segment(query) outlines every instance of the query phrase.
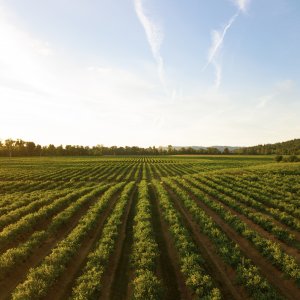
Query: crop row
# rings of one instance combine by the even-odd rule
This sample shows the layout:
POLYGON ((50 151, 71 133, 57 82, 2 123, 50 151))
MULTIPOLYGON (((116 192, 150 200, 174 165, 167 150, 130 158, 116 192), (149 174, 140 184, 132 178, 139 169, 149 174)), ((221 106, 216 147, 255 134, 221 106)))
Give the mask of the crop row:
POLYGON ((55 200, 51 203, 40 208, 38 211, 28 214, 20 219, 16 222, 8 225, 0 232, 0 244, 2 249, 10 242, 14 240, 18 236, 23 233, 27 233, 31 231, 38 222, 46 218, 49 218, 58 212, 69 204, 78 197, 82 196, 91 190, 91 188, 83 188, 78 190, 63 197, 62 197, 55 200))
POLYGON ((202 177, 197 177, 202 184, 203 189, 211 195, 229 207, 245 216, 249 219, 263 228, 267 231, 271 233, 279 239, 289 244, 295 241, 295 236, 285 229, 281 227, 276 225, 270 217, 254 210, 242 204, 246 202, 245 198, 241 199, 235 192, 221 185, 202 177))
POLYGON ((74 215, 77 212, 85 205, 104 191, 110 186, 108 185, 101 185, 94 190, 72 202, 69 207, 57 214, 52 220, 52 221, 46 230, 42 230, 34 232, 29 239, 25 242, 20 244, 16 247, 8 249, 7 251, 0 255, 0 278, 2 278, 6 273, 10 271, 27 258, 44 242, 49 238, 53 237, 63 226, 67 224, 74 215))
POLYGON ((270 207, 277 208, 282 211, 284 211, 298 218, 300 217, 300 208, 298 208, 294 200, 293 202, 284 200, 286 199, 282 196, 278 199, 273 196, 276 195, 276 191, 271 195, 269 194, 265 195, 264 192, 266 188, 261 186, 259 190, 253 187, 248 183, 247 185, 246 183, 242 184, 234 183, 226 181, 221 181, 220 179, 214 178, 213 179, 209 178, 218 184, 220 184, 245 195, 251 197, 256 200, 270 207))
POLYGON ((129 200, 129 198, 134 186, 134 182, 130 182, 125 187, 115 207, 106 222, 102 231, 101 237, 93 251, 88 255, 86 263, 80 276, 76 280, 74 287, 73 287, 71 299, 81 300, 86 299, 94 299, 95 295, 101 291, 101 280, 104 272, 107 267, 110 257, 114 249, 115 243, 118 236, 119 228, 121 223, 125 208, 129 200))
MULTIPOLYGON (((240 192, 236 192, 230 189, 226 188, 220 185, 208 180, 201 176, 196 176, 197 180, 209 186, 212 192, 218 194, 218 190, 223 194, 222 199, 226 199, 226 195, 227 195, 248 206, 252 209, 256 209, 266 214, 268 214, 279 221, 292 228, 300 231, 300 221, 292 216, 286 213, 274 208, 270 208, 257 201, 251 197, 244 194, 240 192)), ((289 235, 281 229, 281 230, 276 226, 273 225, 274 228, 273 233, 279 238, 288 241, 289 235)), ((268 226, 270 229, 271 221, 268 221, 268 226)))
POLYGON ((63 272, 68 264, 77 252, 86 236, 96 225, 103 210, 107 207, 108 203, 116 192, 120 190, 124 185, 123 181, 113 186, 104 193, 103 195, 88 211, 79 221, 77 225, 66 238, 59 242, 49 255, 45 257, 39 266, 30 270, 26 277, 25 281, 17 286, 12 295, 12 299, 16 300, 37 299, 46 295, 49 288, 53 285, 55 281, 63 272))
POLYGON ((246 258, 241 251, 238 245, 228 238, 219 226, 218 227, 211 217, 206 214, 204 210, 199 207, 193 199, 191 199, 187 192, 177 184, 179 183, 184 184, 183 179, 176 179, 176 181, 169 179, 164 179, 163 182, 175 192, 183 204, 191 214, 196 222, 199 226, 198 228, 206 235, 208 236, 214 245, 217 252, 227 264, 231 266, 236 271, 236 279, 238 283, 245 287, 249 294, 254 299, 278 299, 279 297, 274 289, 260 273, 259 269, 250 261, 252 260, 246 258))
POLYGON ((158 246, 155 240, 152 224, 151 215, 151 207, 149 195, 148 185, 146 181, 140 181, 138 188, 138 198, 136 206, 136 213, 134 218, 133 233, 132 260, 134 268, 133 291, 133 296, 135 300, 154 299, 160 299, 162 291, 161 287, 161 283, 156 274, 155 271, 156 262, 159 254, 158 251, 158 246))
POLYGON ((163 216, 169 226, 169 229, 173 238, 175 247, 178 253, 181 270, 185 278, 186 285, 194 292, 196 297, 207 299, 212 299, 216 300, 221 298, 220 290, 216 287, 210 275, 205 270, 203 266, 204 260, 200 254, 188 231, 182 221, 178 212, 174 207, 167 193, 161 183, 156 180, 152 181, 158 195, 159 203, 161 207, 163 216))
POLYGON ((274 265, 283 272, 286 276, 295 280, 297 284, 300 284, 300 268, 294 257, 285 253, 281 248, 279 244, 263 237, 253 230, 245 223, 239 218, 226 209, 220 204, 215 201, 211 200, 206 194, 201 191, 203 185, 193 178, 185 178, 184 186, 188 189, 209 207, 213 210, 233 228, 237 232, 242 236, 250 241, 256 249, 274 265), (193 188, 191 184, 197 187, 197 189, 193 188))

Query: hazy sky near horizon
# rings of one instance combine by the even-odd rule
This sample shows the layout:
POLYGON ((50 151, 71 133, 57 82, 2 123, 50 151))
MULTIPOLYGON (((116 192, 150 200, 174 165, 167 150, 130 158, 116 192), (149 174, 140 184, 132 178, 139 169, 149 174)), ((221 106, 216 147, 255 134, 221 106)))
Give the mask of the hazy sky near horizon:
POLYGON ((300 137, 300 0, 294 0, 112 0, 0 0, 0 141, 9 138, 19 138, 43 144, 120 145, 156 146, 163 145, 253 145, 287 140, 300 137))

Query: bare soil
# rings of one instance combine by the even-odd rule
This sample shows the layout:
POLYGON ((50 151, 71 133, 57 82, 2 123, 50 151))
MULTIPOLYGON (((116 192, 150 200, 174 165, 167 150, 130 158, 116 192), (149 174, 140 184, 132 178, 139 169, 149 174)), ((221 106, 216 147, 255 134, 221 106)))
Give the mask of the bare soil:
POLYGON ((176 266, 177 258, 174 249, 170 249, 172 245, 171 242, 170 237, 167 230, 167 226, 161 216, 161 212, 153 189, 151 186, 150 190, 150 194, 152 214, 152 223, 156 241, 158 245, 159 250, 158 269, 158 274, 162 281, 165 288, 164 293, 164 299, 169 300, 184 299, 188 299, 189 293, 184 283, 184 279, 182 277, 180 273, 179 266, 176 266))
POLYGON ((71 261, 67 265, 63 274, 59 277, 54 285, 50 289, 44 299, 52 300, 59 299, 68 299, 68 295, 70 294, 73 284, 74 280, 76 279, 85 263, 88 254, 93 248, 97 242, 101 235, 104 224, 117 202, 120 192, 119 192, 109 201, 108 205, 98 218, 98 222, 92 231, 88 233, 86 237, 82 243, 78 251, 71 261))
POLYGON ((109 262, 109 267, 106 271, 104 275, 102 283, 103 287, 99 299, 105 299, 118 300, 127 299, 129 281, 131 271, 130 266, 130 260, 131 250, 133 239, 133 221, 135 212, 135 208, 137 197, 137 193, 136 188, 131 196, 125 212, 124 216, 120 230, 119 237, 116 244, 116 248, 109 262))
POLYGON ((234 269, 230 266, 224 263, 222 259, 218 255, 214 246, 208 237, 200 231, 198 224, 193 220, 193 218, 186 208, 183 205, 174 192, 165 186, 167 190, 173 201, 174 205, 181 215, 183 219, 184 224, 189 230, 192 234, 191 235, 200 250, 201 256, 206 260, 205 267, 212 277, 216 282, 225 300, 226 299, 238 299, 236 300, 250 299, 246 292, 244 288, 236 284, 236 273, 234 269))
POLYGON ((155 238, 159 248, 159 259, 158 264, 159 268, 158 273, 163 282, 165 288, 164 295, 164 299, 168 300, 185 299, 191 299, 191 293, 185 284, 185 281, 181 272, 180 273, 179 258, 173 245, 172 238, 168 230, 168 226, 162 217, 162 213, 159 205, 158 200, 153 188, 151 188, 150 193, 152 208, 152 221, 153 227, 155 234, 155 238))
POLYGON ((216 213, 202 202, 195 197, 190 193, 190 195, 196 202, 208 215, 212 217, 215 222, 219 225, 229 238, 239 245, 240 249, 246 257, 250 258, 255 265, 259 267, 262 274, 274 287, 283 296, 287 299, 295 300, 300 298, 300 290, 297 286, 294 281, 286 278, 282 272, 275 267, 261 255, 257 249, 245 238, 241 236, 227 223, 216 213))
MULTIPOLYGON (((0 282, 0 289, 1 293, 0 295, 0 299, 6 299, 12 292, 15 287, 26 278, 26 276, 30 268, 34 268, 42 261, 44 257, 51 253, 52 249, 56 246, 56 244, 66 237, 77 224, 80 218, 85 215, 89 207, 95 203, 99 196, 97 196, 84 205, 79 211, 75 213, 69 221, 53 236, 49 238, 39 247, 33 250, 32 254, 25 260, 18 265, 17 265, 15 269, 7 273, 6 277, 0 282)), ((48 226, 51 222, 47 222, 48 226)))

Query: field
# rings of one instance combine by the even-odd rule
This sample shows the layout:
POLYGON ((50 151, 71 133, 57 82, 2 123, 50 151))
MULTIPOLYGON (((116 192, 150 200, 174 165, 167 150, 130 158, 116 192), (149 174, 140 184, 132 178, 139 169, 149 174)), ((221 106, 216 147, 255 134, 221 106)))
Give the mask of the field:
POLYGON ((300 163, 276 163, 272 156, 182 156, 131 157, 0 158, 0 299, 116 299, 173 299, 300 299, 300 163))

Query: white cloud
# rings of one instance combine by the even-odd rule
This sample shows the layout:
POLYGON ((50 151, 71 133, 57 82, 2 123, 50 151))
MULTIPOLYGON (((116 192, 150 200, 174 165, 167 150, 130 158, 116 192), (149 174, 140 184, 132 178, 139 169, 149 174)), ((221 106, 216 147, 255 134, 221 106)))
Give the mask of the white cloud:
POLYGON ((224 27, 223 29, 219 31, 215 30, 212 31, 212 43, 208 53, 208 59, 207 63, 204 68, 204 70, 212 63, 215 68, 215 84, 214 84, 216 88, 220 88, 219 87, 221 83, 222 73, 222 67, 221 63, 218 62, 218 56, 223 45, 225 37, 228 31, 240 13, 236 13, 228 22, 224 27))
POLYGON ((282 97, 286 98, 291 91, 292 91, 295 84, 294 80, 289 79, 285 79, 275 84, 273 88, 272 89, 271 93, 258 98, 258 103, 255 108, 262 109, 266 107, 270 104, 270 103, 275 102, 278 100, 282 99, 282 97))
POLYGON ((288 92, 292 90, 295 85, 295 82, 293 80, 287 79, 285 80, 281 80, 283 81, 278 82, 276 86, 279 91, 283 91, 288 92))
POLYGON ((213 60, 213 64, 215 68, 215 80, 214 85, 217 89, 219 88, 221 84, 222 74, 222 67, 220 63, 219 63, 215 60, 213 60))
POLYGON ((235 5, 237 6, 238 10, 230 19, 223 28, 222 30, 212 30, 211 37, 212 35, 212 43, 208 53, 208 57, 207 62, 203 69, 204 70, 212 63, 215 69, 215 81, 214 85, 217 89, 220 86, 222 78, 222 64, 218 61, 218 56, 222 48, 226 34, 240 14, 240 12, 241 12, 245 13, 250 2, 250 0, 232 0, 235 5))
POLYGON ((166 88, 166 84, 164 66, 164 62, 160 52, 161 45, 163 41, 163 32, 161 27, 150 17, 146 14, 141 0, 134 0, 134 5, 137 16, 143 27, 154 58, 157 64, 159 78, 163 86, 166 88))
MULTIPOLYGON (((16 19, 5 11, 3 6, 0 11, 0 102, 1 106, 0 133, 1 138, 21 138, 42 143, 52 143, 94 144, 95 142, 112 143, 121 129, 125 132, 120 139, 114 142, 127 144, 141 136, 140 131, 147 126, 151 128, 159 110, 156 106, 165 96, 157 82, 156 78, 152 78, 152 69, 140 67, 140 71, 125 69, 107 63, 84 68, 84 60, 79 62, 69 57, 68 53, 63 54, 54 49, 62 49, 60 45, 51 45, 46 41, 24 30, 16 19), (142 123, 146 112, 150 109, 154 112, 145 117, 145 124, 142 123)), ((144 139, 148 139, 145 134, 144 139)))
POLYGON ((239 10, 243 12, 246 12, 247 8, 249 5, 250 4, 250 0, 232 0, 239 10))
POLYGON ((223 44, 226 34, 238 16, 238 13, 232 17, 224 27, 223 29, 219 31, 215 30, 212 31, 212 44, 209 50, 208 59, 207 65, 209 65, 214 59, 218 54, 223 44))

